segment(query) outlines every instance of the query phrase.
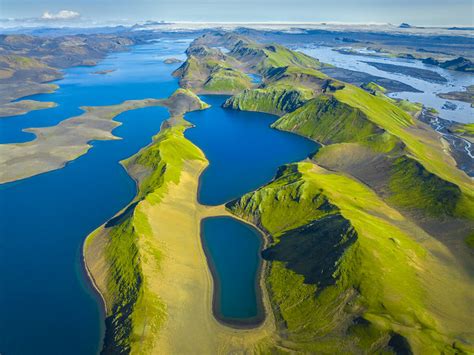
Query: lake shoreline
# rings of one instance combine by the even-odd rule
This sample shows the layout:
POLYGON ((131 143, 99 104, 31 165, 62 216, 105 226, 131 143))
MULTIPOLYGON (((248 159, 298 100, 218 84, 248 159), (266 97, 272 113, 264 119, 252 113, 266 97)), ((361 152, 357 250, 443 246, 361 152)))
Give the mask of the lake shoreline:
POLYGON ((233 215, 227 216, 211 216, 200 219, 200 236, 201 244, 205 254, 209 270, 213 279, 212 296, 212 304, 213 314, 216 319, 225 326, 228 326, 237 329, 254 329, 264 323, 268 312, 265 308, 263 300, 263 292, 261 286, 263 280, 262 273, 264 269, 264 260, 261 256, 261 253, 264 248, 265 239, 260 230, 253 225, 238 218, 233 215), (254 317, 248 318, 233 318, 225 317, 220 311, 221 302, 220 291, 220 280, 217 274, 217 268, 210 255, 211 253, 205 242, 203 224, 205 220, 213 219, 216 218, 230 218, 235 220, 238 222, 248 225, 257 232, 260 243, 258 257, 258 266, 255 281, 256 301, 257 313, 254 317))

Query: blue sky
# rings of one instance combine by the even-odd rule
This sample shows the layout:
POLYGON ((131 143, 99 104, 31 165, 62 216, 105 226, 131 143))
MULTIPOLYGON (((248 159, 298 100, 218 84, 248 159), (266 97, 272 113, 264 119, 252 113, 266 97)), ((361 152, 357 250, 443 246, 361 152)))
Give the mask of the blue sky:
POLYGON ((187 0, 0 0, 0 18, 41 18, 52 21, 58 16, 61 20, 75 21, 79 18, 100 21, 114 21, 124 20, 133 21, 156 20, 178 21, 249 22, 261 21, 348 22, 352 23, 367 22, 387 22, 395 24, 406 22, 418 25, 454 25, 473 26, 473 0, 203 0, 199 1, 187 0), (58 15, 61 10, 68 11, 62 13, 58 15))

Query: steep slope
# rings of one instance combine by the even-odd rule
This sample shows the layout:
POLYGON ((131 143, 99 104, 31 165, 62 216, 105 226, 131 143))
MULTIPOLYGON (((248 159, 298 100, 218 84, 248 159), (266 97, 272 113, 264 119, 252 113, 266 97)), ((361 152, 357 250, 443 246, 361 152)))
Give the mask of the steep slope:
POLYGON ((219 49, 207 47, 208 46, 194 44, 189 47, 187 51, 188 59, 172 74, 180 79, 180 86, 193 89, 205 93, 225 93, 229 94, 241 91, 252 86, 250 77, 238 69, 239 65, 234 59, 223 54, 219 49))
POLYGON ((332 96, 324 95, 320 95, 309 101, 303 106, 277 120, 272 127, 282 130, 290 131, 310 138, 326 145, 335 143, 346 142, 356 142, 371 147, 373 150, 383 152, 391 152, 397 147, 402 146, 401 142, 395 137, 371 122, 361 110, 352 107, 339 101, 332 96))
POLYGON ((255 71, 265 76, 267 76, 272 69, 290 66, 294 66, 304 68, 310 68, 315 69, 320 68, 324 65, 316 59, 300 52, 290 50, 282 45, 276 44, 272 44, 266 45, 260 44, 246 40, 240 40, 228 54, 241 62, 245 63, 246 67, 255 71))
POLYGON ((291 112, 302 106, 302 105, 314 96, 312 90, 302 87, 297 87, 289 85, 276 85, 269 88, 244 90, 244 91, 228 99, 223 105, 223 107, 228 108, 245 111, 252 111, 269 113, 278 115, 282 115, 288 112, 291 112))
MULTIPOLYGON (((357 177, 379 192, 391 197, 391 202, 401 207, 431 215, 443 211, 449 216, 454 216, 469 220, 474 220, 474 184, 461 170, 457 169, 454 161, 437 133, 413 117, 420 109, 419 105, 391 99, 383 94, 383 88, 370 84, 366 85, 364 90, 348 84, 321 87, 321 82, 313 81, 314 89, 305 95, 287 95, 298 90, 309 90, 306 75, 284 75, 288 68, 283 68, 265 88, 247 90, 227 100, 223 107, 243 110, 260 111, 276 114, 282 116, 273 124, 274 128, 293 132, 307 137, 326 145, 340 143, 361 145, 356 151, 361 152, 367 160, 357 159, 359 168, 339 155, 330 157, 337 150, 329 149, 321 149, 315 159, 329 168, 351 173, 353 168, 358 169, 357 177), (433 204, 436 195, 443 201, 444 190, 433 192, 434 187, 446 186, 447 191, 456 191, 447 209, 438 208, 438 212, 433 212, 442 202, 433 204), (411 192, 419 196, 432 197, 425 200, 415 199, 409 203, 407 197, 411 192), (370 167, 377 157, 380 182, 370 167), (392 176, 401 163, 407 169, 398 169, 397 178, 392 176), (286 85, 287 90, 283 92, 275 89, 282 85, 286 85), (413 183, 407 184, 407 179, 413 179, 413 183), (433 179, 440 179, 436 184, 433 179), (288 85, 293 80, 293 86, 288 85)), ((463 223, 463 234, 470 222, 463 223)), ((293 68, 292 72, 301 72, 302 68, 293 68)))
POLYGON ((188 111, 206 107, 194 94, 180 89, 169 100, 187 101, 186 109, 175 109, 179 105, 175 103, 174 118, 164 123, 161 130, 153 139, 152 143, 130 158, 122 162, 129 173, 138 182, 138 194, 134 201, 118 215, 89 235, 84 245, 85 261, 89 272, 104 300, 106 308, 106 330, 103 353, 147 353, 153 348, 159 329, 166 316, 165 307, 156 291, 150 288, 154 274, 159 270, 162 251, 157 248, 147 217, 143 209, 145 205, 159 203, 171 183, 178 184, 184 164, 194 161, 206 161, 203 153, 184 137, 184 130, 190 125, 179 116, 188 111))
POLYGON ((344 84, 338 81, 329 78, 315 69, 293 66, 270 68, 264 75, 264 82, 259 88, 246 90, 229 98, 222 107, 242 110, 255 111, 270 113, 280 115, 291 112, 300 107, 312 98, 324 93, 330 93, 343 88, 344 84))
MULTIPOLYGON (((439 300, 429 296, 431 292, 438 294, 449 281, 448 275, 437 283, 430 285, 430 267, 438 262, 409 234, 417 231, 416 227, 387 205, 367 187, 350 178, 330 172, 310 163, 301 163, 282 168, 271 183, 226 205, 232 212, 260 227, 269 236, 271 243, 263 252, 263 257, 270 262, 267 280, 271 300, 278 318, 282 345, 293 350, 326 353, 371 353, 378 352, 401 353, 454 353, 463 347, 464 334, 448 334, 443 327, 443 320, 435 310, 434 304, 439 300)), ((471 297, 464 283, 464 292, 460 302, 465 308, 471 297)), ((461 325, 468 320, 461 311, 452 316, 461 325)))

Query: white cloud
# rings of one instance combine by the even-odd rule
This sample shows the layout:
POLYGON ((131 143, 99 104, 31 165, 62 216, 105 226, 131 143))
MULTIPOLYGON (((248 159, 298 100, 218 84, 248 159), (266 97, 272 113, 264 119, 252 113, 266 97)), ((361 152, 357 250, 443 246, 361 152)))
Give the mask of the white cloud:
POLYGON ((80 13, 76 12, 77 11, 65 10, 61 10, 60 12, 54 13, 47 11, 45 11, 41 17, 41 19, 46 20, 70 20, 75 19, 80 17, 80 13))

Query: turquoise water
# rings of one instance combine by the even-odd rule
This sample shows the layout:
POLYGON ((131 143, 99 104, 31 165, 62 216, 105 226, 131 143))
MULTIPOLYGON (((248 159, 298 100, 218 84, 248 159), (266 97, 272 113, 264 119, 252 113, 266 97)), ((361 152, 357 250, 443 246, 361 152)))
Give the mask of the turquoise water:
MULTIPOLYGON (((100 350, 104 322, 100 303, 84 275, 81 263, 83 241, 86 236, 129 203, 136 193, 135 184, 118 162, 128 157, 150 142, 152 136, 158 132, 162 121, 168 117, 167 109, 156 107, 126 112, 116 117, 124 124, 113 131, 124 140, 93 142, 93 147, 87 154, 68 164, 62 169, 0 186, 0 354, 94 354, 100 350)), ((178 56, 185 50, 187 43, 178 43, 164 50, 162 43, 133 48, 132 52, 115 54, 95 68, 75 68, 67 71, 65 79, 57 83, 62 87, 56 94, 36 95, 37 99, 57 101, 61 104, 58 108, 34 112, 29 114, 0 120, 0 135, 2 142, 18 142, 32 139, 31 135, 21 132, 21 128, 53 125, 70 116, 80 112, 78 106, 113 104, 131 98, 166 97, 178 87, 177 82, 170 75, 175 66, 162 64, 161 55, 178 56), (108 75, 93 75, 93 71, 112 68, 118 70, 108 75)))
POLYGON ((250 324, 257 323, 263 319, 263 309, 258 282, 258 272, 261 260, 259 254, 262 242, 258 232, 252 227, 230 217, 205 218, 202 222, 202 240, 215 282, 213 305, 215 315, 220 319, 226 322, 231 322, 235 324, 250 324))

